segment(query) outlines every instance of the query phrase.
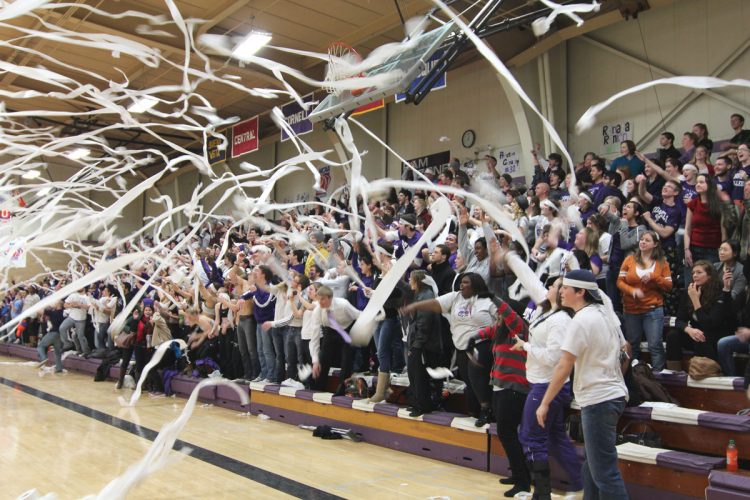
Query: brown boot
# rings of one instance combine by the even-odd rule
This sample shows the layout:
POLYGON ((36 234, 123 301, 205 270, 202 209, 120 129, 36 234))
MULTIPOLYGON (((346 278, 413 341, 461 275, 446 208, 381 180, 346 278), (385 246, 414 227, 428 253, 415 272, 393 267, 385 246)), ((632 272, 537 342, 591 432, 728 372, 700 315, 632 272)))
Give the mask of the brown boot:
POLYGON ((669 370, 676 371, 674 372, 679 372, 683 371, 682 362, 680 361, 673 361, 667 360, 666 363, 666 368, 669 370))
POLYGON ((375 394, 370 398, 369 397, 368 402, 373 403, 378 403, 384 401, 386 398, 386 394, 390 386, 390 373, 386 372, 378 372, 378 376, 375 394))

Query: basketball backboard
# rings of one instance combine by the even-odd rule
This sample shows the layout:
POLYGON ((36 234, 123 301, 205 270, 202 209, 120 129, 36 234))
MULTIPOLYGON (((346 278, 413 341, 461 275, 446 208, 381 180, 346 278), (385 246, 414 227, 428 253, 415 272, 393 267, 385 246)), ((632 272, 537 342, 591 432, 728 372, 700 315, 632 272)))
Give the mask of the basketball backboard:
POLYGON ((381 64, 376 66, 365 72, 364 76, 372 76, 396 70, 402 70, 403 76, 391 85, 375 88, 369 88, 355 96, 348 90, 330 94, 322 101, 308 117, 311 122, 316 122, 334 117, 353 110, 359 107, 390 95, 402 92, 408 89, 413 80, 425 69, 429 60, 442 44, 455 30, 454 23, 450 22, 434 30, 422 34, 415 38, 409 48, 391 57, 381 64))

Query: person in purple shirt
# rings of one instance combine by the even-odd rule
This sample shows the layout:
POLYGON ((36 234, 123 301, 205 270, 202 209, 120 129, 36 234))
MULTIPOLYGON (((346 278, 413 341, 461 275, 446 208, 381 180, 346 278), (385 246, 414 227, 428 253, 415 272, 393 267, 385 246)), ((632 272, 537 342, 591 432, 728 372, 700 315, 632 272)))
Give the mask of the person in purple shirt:
POLYGON ((259 265, 253 270, 249 281, 254 284, 255 288, 241 295, 240 300, 253 300, 253 312, 256 323, 256 337, 257 347, 261 360, 261 374, 256 381, 265 380, 272 381, 276 371, 276 356, 270 332, 264 332, 261 325, 267 321, 274 321, 276 298, 267 288, 273 276, 271 269, 264 265, 259 265))
POLYGON ((734 196, 734 183, 732 165, 732 161, 730 157, 726 156, 721 156, 716 159, 714 166, 714 180, 716 183, 718 191, 719 190, 729 194, 730 196, 734 196))
MULTIPOLYGON (((416 229, 416 218, 414 214, 407 213, 400 216, 398 223, 398 233, 399 239, 394 242, 395 257, 400 258, 409 249, 416 244, 423 234, 416 229)), ((410 268, 422 268, 424 265, 422 258, 421 251, 415 258, 414 263, 410 268)))
POLYGON ((604 165, 603 160, 597 158, 592 161, 590 171, 592 181, 592 185, 589 187, 588 192, 590 195, 593 206, 598 207, 603 202, 606 197, 603 192, 606 185, 604 179, 604 175, 606 168, 604 165))
POLYGON ((738 169, 733 177, 734 183, 734 188, 732 192, 732 198, 737 204, 741 204, 743 199, 743 193, 744 181, 750 178, 750 149, 747 144, 743 144, 738 147, 737 152, 738 159, 740 162, 740 168, 738 169))
POLYGON ((682 148, 683 152, 679 159, 682 164, 688 163, 692 160, 695 155, 695 150, 699 141, 697 135, 692 132, 684 132, 682 140, 682 148))
POLYGON ((294 250, 290 253, 289 268, 299 274, 303 274, 304 276, 306 257, 306 253, 302 250, 298 249, 294 250))
POLYGON ((582 224, 585 225, 587 220, 592 214, 596 213, 596 209, 593 205, 593 201, 591 195, 587 192, 582 192, 579 194, 578 205, 582 224))

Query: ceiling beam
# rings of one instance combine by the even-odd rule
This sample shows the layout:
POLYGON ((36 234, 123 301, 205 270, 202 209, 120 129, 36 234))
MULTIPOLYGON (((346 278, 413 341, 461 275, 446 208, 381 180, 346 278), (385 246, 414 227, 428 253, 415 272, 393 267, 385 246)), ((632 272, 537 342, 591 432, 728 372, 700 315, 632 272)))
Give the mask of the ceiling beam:
MULTIPOLYGON (((531 47, 518 54, 507 61, 506 65, 510 68, 521 66, 529 62, 560 44, 568 40, 614 24, 624 20, 619 10, 613 10, 606 13, 594 16, 590 18, 586 19, 585 23, 580 27, 573 25, 557 31, 548 36, 544 37, 531 47)), ((670 6, 675 0, 649 0, 650 10, 670 6)))
MULTIPOLYGON (((76 22, 77 26, 90 30, 91 33, 104 33, 117 36, 131 40, 160 50, 166 57, 170 54, 178 55, 183 60, 185 52, 183 47, 178 47, 136 34, 126 32, 90 21, 73 17, 68 22, 76 22)), ((213 56, 207 56, 210 62, 214 65, 214 69, 221 67, 227 67, 240 76, 261 82, 275 88, 281 89, 284 86, 272 76, 246 67, 244 68, 213 56)), ((52 12, 50 18, 57 21, 61 21, 63 25, 66 20, 62 14, 56 12, 52 12)), ((200 59, 196 57, 191 60, 197 63, 200 59)), ((153 68, 148 68, 148 70, 153 70, 153 68)), ((142 75, 143 70, 139 70, 142 75)))
MULTIPOLYGON (((360 27, 348 33, 339 40, 351 46, 356 50, 359 45, 375 37, 383 34, 401 25, 401 20, 399 15, 394 6, 389 6, 394 11, 390 14, 384 15, 378 18, 373 22, 360 27)), ((434 4, 427 0, 413 0, 401 8, 408 7, 411 15, 418 11, 425 11, 434 4)), ((305 58, 303 65, 303 70, 307 70, 325 62, 319 59, 313 58, 305 58)), ((323 53, 327 51, 328 47, 320 47, 318 50, 323 53)))

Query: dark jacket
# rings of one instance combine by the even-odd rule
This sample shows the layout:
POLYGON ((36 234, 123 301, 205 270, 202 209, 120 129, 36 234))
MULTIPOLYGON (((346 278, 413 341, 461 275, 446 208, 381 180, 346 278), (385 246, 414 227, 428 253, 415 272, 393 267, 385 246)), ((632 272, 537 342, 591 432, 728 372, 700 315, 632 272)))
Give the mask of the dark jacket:
POLYGON ((443 295, 452 291, 452 285, 456 274, 454 269, 450 265, 448 258, 444 263, 440 264, 433 263, 431 266, 431 275, 437 286, 439 295, 443 295))
MULTIPOLYGON (((409 325, 407 340, 407 346, 409 350, 421 350, 439 353, 441 350, 440 313, 425 311, 419 311, 414 314, 413 320, 409 325)), ((425 287, 416 294, 415 302, 426 300, 435 299, 434 293, 429 287, 425 287)))

